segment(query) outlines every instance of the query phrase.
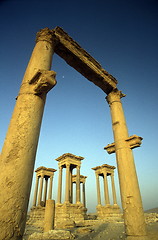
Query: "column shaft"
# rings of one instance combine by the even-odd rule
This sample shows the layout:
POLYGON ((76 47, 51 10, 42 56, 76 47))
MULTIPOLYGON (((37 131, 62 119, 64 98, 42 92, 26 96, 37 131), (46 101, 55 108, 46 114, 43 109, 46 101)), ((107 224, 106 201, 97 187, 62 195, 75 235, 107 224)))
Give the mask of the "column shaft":
MULTIPOLYGON (((0 216, 1 238, 6 240, 10 239, 10 236, 15 236, 11 239, 22 239, 23 234, 25 227, 29 199, 32 181, 36 152, 42 119, 46 96, 46 93, 50 90, 50 86, 56 85, 54 79, 48 87, 44 91, 44 86, 40 88, 42 84, 41 80, 38 82, 38 77, 31 81, 37 69, 50 70, 52 59, 53 50, 52 33, 47 29, 40 32, 34 49, 24 76, 23 80, 13 113, 5 140, 1 154, 1 176, 0 187, 1 191, 0 202, 0 216), (18 208, 16 207, 18 202, 18 208)), ((45 77, 43 81, 47 81, 45 77)))
POLYGON ((68 203, 70 202, 70 164, 66 164, 66 179, 65 194, 65 202, 68 203))
POLYGON ((104 178, 104 188, 105 200, 105 204, 108 205, 110 204, 109 196, 108 185, 107 178, 107 174, 105 171, 104 175, 103 180, 104 178))
POLYGON ((77 166, 77 172, 76 176, 77 174, 76 179, 76 203, 80 203, 80 166, 77 166))
POLYGON ((111 115, 112 121, 113 135, 114 133, 115 148, 117 164, 118 172, 120 187, 122 204, 124 216, 125 226, 127 236, 146 236, 146 229, 144 215, 138 181, 132 151, 126 140, 128 137, 128 131, 124 114, 121 101, 122 93, 119 91, 113 91, 107 96, 107 100, 110 106, 111 115))
POLYGON ((116 191, 115 189, 114 176, 113 174, 109 175, 111 176, 111 182, 112 188, 113 202, 114 205, 117 204, 116 191))
POLYGON ((100 175, 96 174, 96 183, 97 191, 97 195, 98 205, 101 205, 101 198, 100 189, 99 176, 100 175))
POLYGON ((70 203, 72 203, 73 197, 72 193, 73 194, 72 186, 73 188, 72 183, 72 169, 70 169, 70 203))
POLYGON ((40 179, 40 185, 38 199, 38 205, 41 205, 42 198, 43 184, 44 176, 41 176, 40 179))
POLYGON ((38 188, 39 178, 40 177, 36 176, 36 182, 34 194, 33 205, 34 206, 36 206, 37 198, 38 188))
POLYGON ((83 182, 82 190, 83 202, 83 206, 86 207, 86 202, 85 189, 85 182, 83 182))
POLYGON ((46 206, 47 194, 47 190, 48 182, 48 178, 45 178, 45 182, 44 193, 44 199, 43 200, 46 206))
POLYGON ((59 170, 58 183, 58 192, 57 203, 61 203, 62 189, 62 166, 59 166, 59 170))
POLYGON ((48 199, 52 199, 52 192, 53 180, 53 176, 50 176, 49 186, 48 199))

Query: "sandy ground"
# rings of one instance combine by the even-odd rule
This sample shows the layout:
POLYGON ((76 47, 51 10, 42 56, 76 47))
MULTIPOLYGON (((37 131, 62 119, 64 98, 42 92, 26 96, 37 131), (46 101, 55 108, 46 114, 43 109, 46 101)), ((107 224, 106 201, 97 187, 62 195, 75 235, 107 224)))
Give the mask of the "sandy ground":
MULTIPOLYGON (((81 240, 116 240, 125 239, 124 223, 104 223, 95 227, 94 229, 95 230, 90 233, 86 234, 82 234, 80 233, 76 239, 81 240)), ((156 223, 151 223, 147 224, 148 239, 151 240, 158 240, 158 222, 154 222, 156 223)))

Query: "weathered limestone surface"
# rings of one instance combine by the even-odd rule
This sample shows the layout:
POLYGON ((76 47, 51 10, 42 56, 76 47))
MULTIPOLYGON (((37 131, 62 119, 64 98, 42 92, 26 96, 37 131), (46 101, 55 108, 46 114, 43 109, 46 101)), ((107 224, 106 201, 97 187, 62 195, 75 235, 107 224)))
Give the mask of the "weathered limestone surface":
MULTIPOLYGON (((121 97, 126 96, 122 94, 121 91, 116 90, 108 94, 107 99, 109 104, 111 113, 113 133, 115 142, 114 146, 115 148, 119 179, 121 195, 123 211, 124 216, 125 226, 127 236, 136 237, 142 237, 147 235, 146 230, 145 221, 140 192, 138 182, 133 156, 130 142, 133 140, 128 141, 129 139, 128 131, 124 114, 121 101, 121 97)), ((134 138, 137 139, 139 138, 134 138)))
POLYGON ((80 47, 78 43, 73 40, 66 32, 64 32, 62 28, 58 27, 57 26, 54 30, 54 35, 56 40, 55 53, 56 53, 61 57, 71 66, 79 72, 89 80, 102 89, 107 94, 111 91, 116 88, 117 80, 111 75, 101 67, 101 65, 82 48, 80 47))
POLYGON ((45 213, 44 224, 44 232, 48 232, 49 230, 53 230, 54 228, 55 211, 55 200, 52 200, 50 199, 46 201, 45 213))
POLYGON ((40 129, 47 92, 56 84, 55 76, 55 72, 49 71, 52 63, 52 57, 54 50, 52 35, 52 32, 48 29, 44 29, 37 35, 37 42, 34 49, 23 79, 19 94, 16 103, 7 134, 1 154, 1 161, 0 202, 0 224, 1 240, 11 240, 21 239, 24 231, 27 213, 28 204, 31 186, 34 166, 36 152, 40 129))
MULTIPOLYGON (((61 228, 61 223, 67 221, 69 221, 69 219, 73 220, 74 222, 79 221, 86 219, 86 215, 87 209, 81 203, 79 204, 63 203, 65 204, 56 204, 55 215, 55 227, 57 228, 61 228)), ((62 224, 63 226, 65 225, 63 224, 62 224)))
POLYGON ((74 236, 70 231, 66 230, 51 230, 51 231, 44 233, 35 233, 31 235, 28 239, 29 240, 52 240, 57 239, 55 240, 60 239, 64 240, 69 239, 74 239, 74 236))

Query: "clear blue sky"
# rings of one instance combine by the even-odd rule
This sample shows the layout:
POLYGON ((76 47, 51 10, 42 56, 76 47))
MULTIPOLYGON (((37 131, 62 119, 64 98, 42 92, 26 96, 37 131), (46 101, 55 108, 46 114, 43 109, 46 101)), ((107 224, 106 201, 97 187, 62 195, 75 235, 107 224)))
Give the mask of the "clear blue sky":
MULTIPOLYGON (((158 114, 157 103, 158 79, 158 0, 99 0, 57 1, 47 0, 43 1, 27 0, 0 0, 0 87, 1 91, 0 98, 0 124, 1 128, 0 135, 0 143, 2 147, 15 102, 26 67, 35 43, 36 32, 45 27, 53 28, 60 26, 89 53, 111 74, 118 80, 118 88, 127 95, 122 100, 130 136, 136 134, 144 139, 141 147, 134 150, 135 162, 141 190, 144 209, 158 207, 158 156, 157 152, 158 144, 158 132, 157 128, 158 114)), ((36 160, 35 167, 43 166, 58 169, 55 159, 64 153, 68 152, 85 157, 82 163, 81 174, 88 176, 86 185, 87 195, 87 207, 94 212, 96 204, 96 190, 95 175, 91 168, 105 163, 116 166, 115 155, 108 155, 103 149, 108 143, 112 143, 113 139, 110 114, 108 105, 105 100, 105 94, 97 87, 68 65, 58 56, 54 54, 52 68, 57 74, 57 85, 48 94, 42 125, 36 160)), ((115 180, 119 205, 120 203, 118 177, 116 169, 115 180)), ((58 172, 55 172, 53 194, 56 199, 57 178, 58 172)))

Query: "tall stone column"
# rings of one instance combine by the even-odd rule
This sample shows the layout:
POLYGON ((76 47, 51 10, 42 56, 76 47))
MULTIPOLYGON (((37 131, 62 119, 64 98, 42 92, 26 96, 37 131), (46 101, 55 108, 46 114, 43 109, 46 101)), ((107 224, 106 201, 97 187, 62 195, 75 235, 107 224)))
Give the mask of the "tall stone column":
POLYGON ((43 197, 44 201, 44 202, 46 206, 47 194, 47 189, 48 183, 48 179, 49 178, 45 177, 45 181, 44 192, 44 199, 43 197))
POLYGON ((51 69, 52 57, 54 50, 54 43, 52 33, 52 31, 46 28, 40 31, 37 36, 35 48, 34 49, 24 76, 20 90, 8 130, 1 154, 1 176, 0 187, 1 191, 0 200, 0 216, 1 238, 6 240, 11 239, 22 239, 26 221, 28 204, 30 194, 33 172, 36 153, 42 118, 47 93, 56 83, 54 78, 55 74, 53 71, 47 71, 51 69))
POLYGON ((109 196, 108 185, 107 178, 107 174, 108 173, 104 172, 104 178, 103 176, 104 182, 104 188, 105 200, 105 204, 108 205, 110 204, 109 196))
POLYGON ((146 229, 141 197, 139 187, 133 156, 132 151, 129 144, 127 140, 129 136, 125 118, 121 101, 121 97, 126 96, 122 94, 121 91, 116 90, 108 94, 107 99, 109 104, 111 113, 112 123, 115 145, 115 149, 117 164, 119 179, 121 195, 122 203, 124 218, 126 232, 127 236, 131 236, 138 237, 146 236, 146 229))
POLYGON ((42 198, 43 184, 44 177, 45 176, 41 175, 40 180, 40 185, 38 197, 38 205, 42 204, 41 203, 42 198))
POLYGON ((40 177, 36 176, 36 182, 34 194, 33 205, 34 206, 36 206, 37 198, 38 188, 39 178, 40 177))
POLYGON ((65 202, 68 203, 70 202, 70 164, 66 164, 66 179, 65 194, 65 202))
POLYGON ((101 199, 100 188, 99 177, 99 176, 96 172, 96 183, 97 191, 97 195, 98 205, 101 205, 101 199))
POLYGON ((58 183, 58 192, 57 203, 61 203, 62 188, 62 166, 59 166, 59 170, 58 183))
POLYGON ((76 182, 76 203, 80 203, 80 166, 77 166, 76 182))
POLYGON ((48 199, 52 199, 52 190, 53 180, 53 176, 50 176, 49 186, 48 199))
POLYGON ((73 192, 72 179, 72 169, 70 169, 70 203, 72 203, 73 196, 73 192))
POLYGON ((82 190, 83 202, 83 206, 86 207, 86 202, 85 189, 85 182, 83 182, 82 186, 82 190))
POLYGON ((111 176, 111 182, 112 188, 113 202, 114 205, 117 205, 116 190, 115 189, 114 176, 114 174, 109 175, 111 176))

